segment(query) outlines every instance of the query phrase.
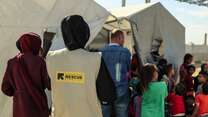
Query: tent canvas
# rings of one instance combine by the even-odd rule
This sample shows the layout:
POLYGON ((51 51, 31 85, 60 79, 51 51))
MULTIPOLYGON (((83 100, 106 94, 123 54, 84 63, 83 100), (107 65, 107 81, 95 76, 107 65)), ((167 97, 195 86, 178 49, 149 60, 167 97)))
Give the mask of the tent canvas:
MULTIPOLYGON (((60 38, 62 38, 60 31, 60 23, 63 18, 68 15, 72 15, 77 14, 83 16, 89 25, 90 26, 91 34, 89 44, 101 29, 106 20, 110 13, 105 9, 92 0, 34 0, 14 0, 10 1, 6 0, 1 0, 0 5, 0 33, 1 37, 0 42, 0 52, 1 54, 0 59, 1 63, 0 68, 0 85, 4 74, 8 59, 16 55, 17 51, 15 44, 16 40, 25 32, 35 32, 42 35, 44 29, 46 28, 51 31, 55 31, 57 33, 52 46, 53 50, 59 49, 64 47, 63 42, 60 38)), ((0 117, 12 117, 12 98, 9 98, 0 91, 0 117)))
POLYGON ((138 46, 137 50, 138 50, 141 56, 143 63, 146 63, 150 61, 148 59, 153 48, 152 44, 153 45, 158 43, 157 40, 161 41, 162 39, 162 46, 160 51, 169 62, 174 64, 174 65, 177 70, 179 66, 182 62, 183 57, 185 53, 185 29, 183 25, 172 15, 171 15, 165 7, 160 3, 149 3, 151 4, 146 4, 131 6, 124 7, 111 10, 112 15, 116 16, 118 20, 115 22, 113 22, 105 24, 104 28, 107 27, 112 27, 109 29, 115 28, 119 28, 122 30, 130 30, 134 33, 135 41, 138 46))

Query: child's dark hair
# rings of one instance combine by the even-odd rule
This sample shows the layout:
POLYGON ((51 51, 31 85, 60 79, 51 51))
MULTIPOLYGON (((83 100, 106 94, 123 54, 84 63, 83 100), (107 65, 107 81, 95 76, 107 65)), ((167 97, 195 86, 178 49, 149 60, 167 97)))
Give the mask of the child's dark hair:
POLYGON ((159 60, 158 65, 163 65, 161 66, 167 65, 168 62, 167 61, 165 58, 163 58, 159 60))
POLYGON ((172 64, 168 64, 165 71, 166 73, 167 76, 171 71, 173 69, 173 65, 172 64))
POLYGON ((139 69, 139 64, 137 54, 134 54, 132 57, 131 65, 131 69, 132 71, 136 71, 137 69, 138 67, 139 69))
POLYGON ((208 95, 208 83, 206 83, 202 86, 203 94, 208 95))
POLYGON ((192 57, 194 56, 189 53, 187 53, 184 57, 184 63, 187 63, 187 60, 192 59, 190 58, 194 58, 192 57))
POLYGON ((186 91, 186 87, 181 83, 177 84, 175 87, 175 91, 176 95, 183 96, 185 95, 186 91))
POLYGON ((157 67, 155 65, 151 64, 148 64, 144 66, 141 71, 140 75, 141 79, 139 84, 138 87, 138 93, 139 93, 143 94, 148 88, 149 83, 151 82, 154 76, 154 72, 157 71, 157 67))
POLYGON ((190 65, 188 65, 187 68, 188 72, 190 69, 194 69, 195 71, 196 67, 192 64, 190 65))
POLYGON ((202 75, 207 79, 208 78, 208 74, 205 72, 201 71, 200 70, 199 75, 201 74, 202 75))
POLYGON ((205 66, 207 66, 208 64, 207 63, 203 63, 201 66, 201 71, 203 72, 207 72, 205 70, 205 66))
POLYGON ((195 98, 193 96, 189 95, 190 96, 186 96, 185 99, 186 115, 187 114, 188 115, 192 115, 194 110, 195 104, 195 98))

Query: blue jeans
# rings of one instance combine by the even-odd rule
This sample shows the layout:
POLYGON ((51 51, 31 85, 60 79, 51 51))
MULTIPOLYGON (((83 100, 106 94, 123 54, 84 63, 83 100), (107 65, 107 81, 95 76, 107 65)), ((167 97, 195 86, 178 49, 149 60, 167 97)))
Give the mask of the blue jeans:
POLYGON ((128 109, 129 99, 129 95, 127 92, 125 95, 118 97, 117 98, 113 105, 101 105, 103 117, 111 117, 112 111, 116 111, 115 112, 116 117, 128 117, 128 109))

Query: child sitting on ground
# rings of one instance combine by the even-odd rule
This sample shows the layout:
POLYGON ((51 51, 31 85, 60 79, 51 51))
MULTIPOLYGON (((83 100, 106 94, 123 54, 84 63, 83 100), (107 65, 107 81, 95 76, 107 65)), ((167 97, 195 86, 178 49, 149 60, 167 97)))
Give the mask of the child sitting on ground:
POLYGON ((183 97, 186 92, 185 86, 181 83, 180 83, 176 85, 175 88, 175 92, 170 93, 167 98, 167 102, 168 100, 170 107, 169 105, 170 109, 171 117, 185 117, 185 110, 184 99, 183 97))
POLYGON ((208 117, 208 83, 204 83, 206 84, 203 84, 202 88, 202 92, 196 96, 196 106, 193 114, 192 117, 208 117))

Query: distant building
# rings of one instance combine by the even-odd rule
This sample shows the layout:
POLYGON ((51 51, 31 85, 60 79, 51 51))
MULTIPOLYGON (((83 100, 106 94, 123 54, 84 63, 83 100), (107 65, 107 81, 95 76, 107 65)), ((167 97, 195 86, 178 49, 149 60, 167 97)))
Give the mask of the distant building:
POLYGON ((189 53, 193 54, 195 61, 198 61, 199 63, 199 61, 203 62, 207 61, 205 62, 208 62, 208 51, 207 38, 207 34, 205 34, 204 44, 198 45, 193 44, 189 45, 186 45, 186 53, 189 53))

